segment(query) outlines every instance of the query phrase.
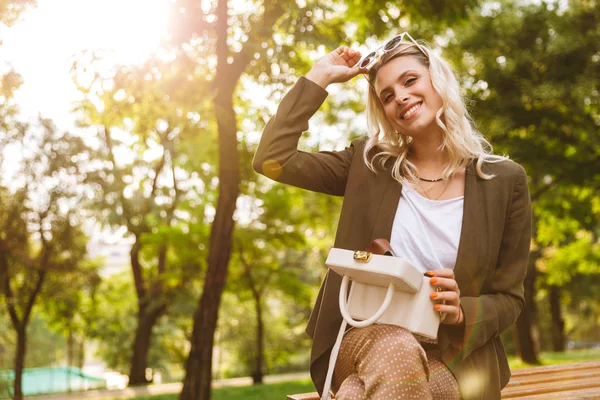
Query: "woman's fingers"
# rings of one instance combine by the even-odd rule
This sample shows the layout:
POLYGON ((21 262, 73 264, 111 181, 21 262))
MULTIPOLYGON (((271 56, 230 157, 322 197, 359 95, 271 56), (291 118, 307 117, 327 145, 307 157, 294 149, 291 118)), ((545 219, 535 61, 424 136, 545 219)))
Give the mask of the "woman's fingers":
POLYGON ((455 270, 447 268, 443 268, 445 269, 431 270, 433 271, 427 271, 426 274, 427 275, 431 277, 439 277, 446 278, 455 279, 454 271, 455 270))
POLYGON ((457 292, 453 291, 442 291, 438 292, 432 292, 430 295, 431 298, 435 300, 448 302, 452 304, 458 304, 459 300, 459 295, 457 292))
POLYGON ((437 277, 430 278, 430 283, 433 287, 440 288, 444 290, 453 291, 460 293, 456 281, 452 278, 444 278, 436 276, 437 277))
POLYGON ((434 306, 435 310, 441 313, 446 313, 446 318, 444 319, 444 323, 451 324, 456 324, 460 318, 459 309, 461 308, 453 305, 443 304, 435 304, 434 306))
POLYGON ((450 324, 455 324, 459 322, 460 318, 460 291, 454 275, 454 271, 450 269, 439 269, 441 270, 429 271, 425 274, 430 277, 430 284, 437 290, 431 293, 430 298, 436 302, 434 309, 442 314, 445 313, 446 317, 443 321, 443 323, 450 324))
POLYGON ((350 67, 354 66, 360 58, 360 52, 353 50, 346 46, 339 46, 333 53, 339 58, 343 60, 344 64, 350 67))

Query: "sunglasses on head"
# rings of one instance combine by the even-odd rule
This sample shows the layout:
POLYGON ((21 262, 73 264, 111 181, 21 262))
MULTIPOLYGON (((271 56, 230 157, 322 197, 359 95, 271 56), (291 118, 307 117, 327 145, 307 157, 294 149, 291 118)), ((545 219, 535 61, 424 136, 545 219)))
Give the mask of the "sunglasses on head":
POLYGON ((396 49, 399 45, 403 43, 403 39, 406 37, 422 51, 425 56, 428 56, 424 49, 412 38, 408 32, 404 32, 387 41, 387 42, 372 52, 363 57, 359 62, 358 65, 361 69, 365 69, 370 70, 377 61, 381 55, 392 50, 396 49))

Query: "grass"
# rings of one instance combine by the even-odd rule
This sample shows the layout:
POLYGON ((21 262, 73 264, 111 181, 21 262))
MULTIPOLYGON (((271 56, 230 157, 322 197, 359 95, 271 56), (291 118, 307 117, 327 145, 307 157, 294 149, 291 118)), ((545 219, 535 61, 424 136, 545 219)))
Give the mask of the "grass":
MULTIPOLYGON (((214 389, 212 399, 218 400, 284 400, 288 394, 295 394, 315 391, 313 383, 308 379, 283 382, 251 386, 231 387, 225 387, 214 389)), ((579 350, 572 350, 561 353, 540 353, 540 360, 543 365, 549 365, 576 362, 595 360, 600 360, 600 349, 581 349, 579 350)), ((138 396, 134 400, 174 400, 178 399, 178 394, 170 394, 168 395, 146 396, 138 396)), ((524 363, 516 357, 509 357, 509 363, 512 370, 531 366, 524 363)))
POLYGON ((282 382, 270 384, 242 387, 234 387, 214 389, 212 399, 215 400, 223 400, 227 399, 234 400, 240 399, 255 400, 284 400, 288 394, 311 392, 315 390, 312 381, 308 379, 294 381, 282 382))
MULTIPOLYGON (((549 365, 596 360, 600 360, 600 349, 579 349, 575 350, 571 350, 564 352, 555 353, 547 352, 542 352, 539 357, 542 365, 549 365)), ((532 366, 525 363, 519 358, 512 356, 509 359, 509 364, 511 369, 518 369, 532 366)))
MULTIPOLYGON (((309 379, 298 380, 258 385, 235 387, 224 387, 213 389, 212 400, 284 400, 288 394, 293 394, 311 392, 315 390, 311 380, 309 379)), ((179 394, 167 394, 169 395, 146 396, 141 396, 135 397, 135 400, 174 400, 178 399, 179 394)))

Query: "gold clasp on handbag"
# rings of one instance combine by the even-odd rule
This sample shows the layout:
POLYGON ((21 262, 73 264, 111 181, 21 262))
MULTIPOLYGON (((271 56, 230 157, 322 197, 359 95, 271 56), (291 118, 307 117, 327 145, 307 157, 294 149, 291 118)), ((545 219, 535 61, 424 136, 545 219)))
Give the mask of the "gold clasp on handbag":
POLYGON ((370 261, 372 253, 370 252, 364 251, 360 251, 356 250, 358 251, 354 251, 354 259, 358 261, 361 261, 366 263, 370 261))

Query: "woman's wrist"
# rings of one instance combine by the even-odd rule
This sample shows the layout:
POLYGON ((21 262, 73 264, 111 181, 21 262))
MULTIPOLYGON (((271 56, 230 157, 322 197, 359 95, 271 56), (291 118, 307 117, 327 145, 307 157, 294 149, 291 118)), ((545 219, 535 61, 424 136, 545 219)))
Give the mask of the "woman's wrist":
POLYGON ((316 71, 312 68, 306 75, 305 77, 315 83, 322 87, 324 89, 328 88, 327 87, 331 82, 327 79, 326 74, 316 71))

